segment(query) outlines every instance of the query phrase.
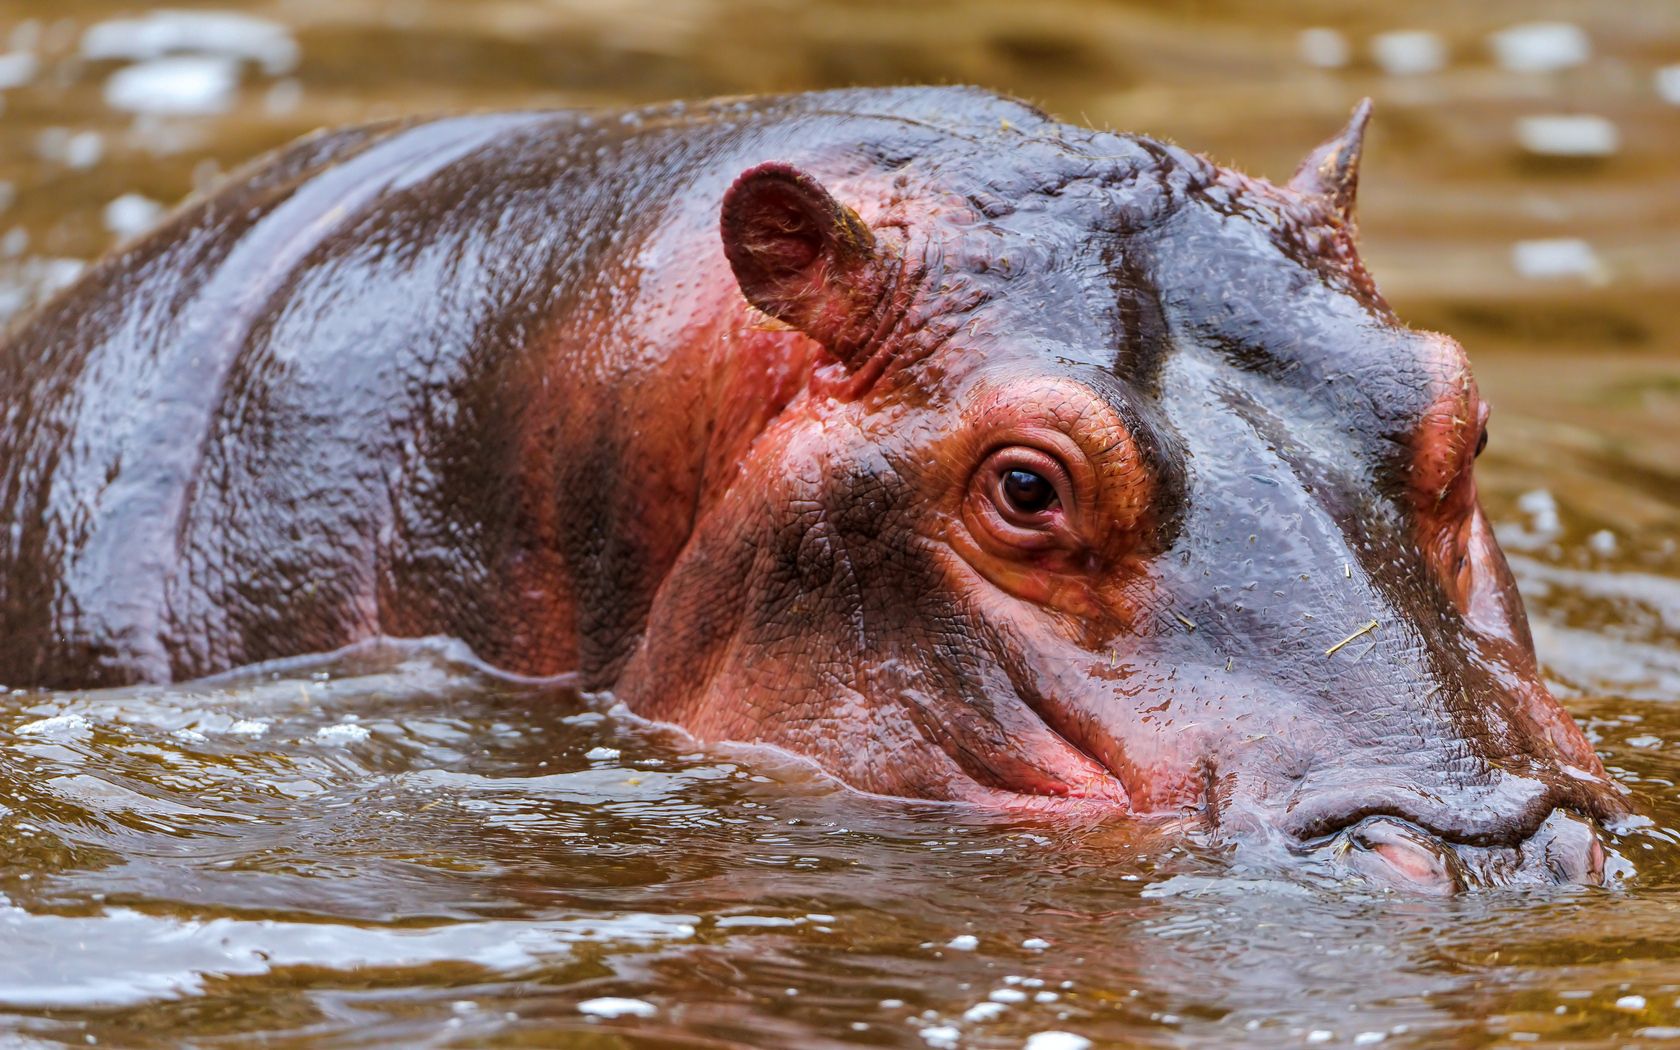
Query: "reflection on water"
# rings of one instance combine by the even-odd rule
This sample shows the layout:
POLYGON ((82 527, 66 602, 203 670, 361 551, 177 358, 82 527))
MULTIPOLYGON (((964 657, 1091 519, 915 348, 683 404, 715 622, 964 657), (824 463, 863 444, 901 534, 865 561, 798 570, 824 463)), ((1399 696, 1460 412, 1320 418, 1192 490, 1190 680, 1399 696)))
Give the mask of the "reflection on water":
POLYGON ((448 643, 387 647, 180 688, 0 696, 0 1023, 19 1045, 645 1045, 1075 1047, 1086 1045, 1608 1045, 1680 1037, 1680 853, 1680 554, 1680 254, 1672 250, 1680 215, 1680 10, 1662 0, 1552 8, 1547 22, 1518 2, 1350 10, 1309 0, 1167 8, 1070 0, 919 5, 758 0, 592 3, 575 0, 275 0, 234 10, 154 11, 102 0, 24 0, 0 11, 0 316, 25 307, 224 169, 313 127, 419 110, 595 103, 864 82, 971 80, 1029 95, 1071 118, 1164 135, 1278 177, 1364 93, 1379 101, 1361 204, 1368 258, 1403 315, 1466 340, 1497 413, 1479 479, 1534 615, 1537 641, 1557 689, 1652 818, 1616 843, 1641 874, 1619 890, 1529 889, 1424 901, 1276 875, 1176 834, 861 798, 764 754, 707 751, 563 687, 496 680, 448 643))

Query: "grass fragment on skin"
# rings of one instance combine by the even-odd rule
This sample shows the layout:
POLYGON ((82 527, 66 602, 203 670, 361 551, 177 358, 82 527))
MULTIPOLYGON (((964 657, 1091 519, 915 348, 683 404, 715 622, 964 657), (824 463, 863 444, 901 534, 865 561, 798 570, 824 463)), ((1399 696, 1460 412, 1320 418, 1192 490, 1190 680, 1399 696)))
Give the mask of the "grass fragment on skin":
POLYGON ((1325 651, 1326 657, 1332 656, 1338 651, 1360 637, 1375 630, 1378 626, 1378 620, 1372 620, 1348 636, 1325 651))

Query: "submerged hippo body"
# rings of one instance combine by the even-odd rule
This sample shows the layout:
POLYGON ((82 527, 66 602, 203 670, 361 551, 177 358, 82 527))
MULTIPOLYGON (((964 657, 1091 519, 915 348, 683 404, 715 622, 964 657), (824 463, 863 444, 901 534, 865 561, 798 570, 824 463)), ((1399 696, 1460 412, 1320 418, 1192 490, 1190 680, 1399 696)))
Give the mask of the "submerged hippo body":
POLYGON ((1487 417, 1459 346, 1400 326, 1357 259, 1351 210, 1362 113, 1284 188, 1247 178, 1163 143, 1060 125, 1025 105, 972 90, 852 91, 615 113, 530 113, 390 124, 316 136, 279 152, 97 266, 13 332, 0 357, 0 682, 61 687, 180 679, 380 636, 453 635, 510 673, 567 674, 704 739, 764 742, 806 756, 854 787, 884 794, 1174 815, 1429 888, 1526 879, 1601 880, 1604 854, 1594 826, 1624 811, 1590 746, 1540 682, 1523 613, 1470 478, 1487 417))

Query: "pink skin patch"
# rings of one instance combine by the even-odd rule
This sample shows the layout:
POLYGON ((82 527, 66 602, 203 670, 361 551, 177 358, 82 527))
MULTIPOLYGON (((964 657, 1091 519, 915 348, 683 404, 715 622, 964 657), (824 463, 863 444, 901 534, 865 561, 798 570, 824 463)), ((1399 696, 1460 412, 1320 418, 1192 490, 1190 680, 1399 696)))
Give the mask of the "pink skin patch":
POLYGON ((1479 503, 1472 467, 1485 436, 1490 410, 1480 395, 1461 346, 1444 336, 1431 336, 1426 354, 1438 367, 1437 395, 1415 432, 1412 471, 1412 501, 1417 514, 1419 544, 1431 568, 1461 614, 1478 629, 1492 634, 1509 634, 1504 589, 1508 585, 1504 562, 1479 503))

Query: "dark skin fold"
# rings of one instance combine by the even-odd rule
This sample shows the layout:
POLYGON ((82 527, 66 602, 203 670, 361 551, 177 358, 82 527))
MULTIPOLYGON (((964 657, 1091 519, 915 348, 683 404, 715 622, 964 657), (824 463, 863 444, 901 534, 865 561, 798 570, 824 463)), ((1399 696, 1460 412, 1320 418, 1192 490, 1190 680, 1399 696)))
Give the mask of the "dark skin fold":
POLYGON ((774 744, 869 792, 1014 806, 1128 811, 1286 843, 1289 853, 1341 858, 1350 872, 1432 891, 1508 880, 1600 881, 1605 861, 1597 827, 1627 812, 1587 741, 1541 683, 1520 600, 1476 497, 1472 469, 1488 417, 1459 345, 1400 325, 1357 258, 1352 207, 1364 110, 1280 188, 1168 145, 1059 124, 1023 104, 965 88, 843 92, 606 113, 528 113, 397 123, 318 135, 268 157, 100 264, 14 330, 0 352, 0 680, 14 686, 78 687, 181 679, 380 636, 454 635, 510 673, 570 674, 704 740, 774 744))

